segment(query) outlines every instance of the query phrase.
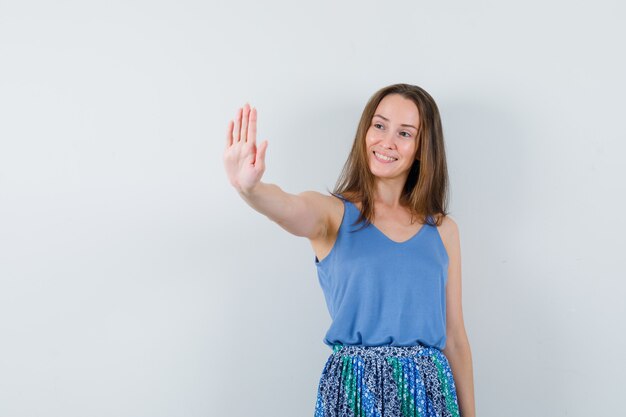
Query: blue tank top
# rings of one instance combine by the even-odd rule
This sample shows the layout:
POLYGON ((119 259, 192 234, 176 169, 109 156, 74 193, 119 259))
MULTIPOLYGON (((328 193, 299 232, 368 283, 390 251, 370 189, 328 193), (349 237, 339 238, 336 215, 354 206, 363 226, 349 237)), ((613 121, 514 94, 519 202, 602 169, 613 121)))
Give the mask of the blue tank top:
POLYGON ((420 344, 444 349, 446 340, 446 302, 445 293, 449 258, 436 226, 426 223, 407 241, 400 243, 391 240, 372 224, 358 230, 363 224, 354 225, 360 213, 359 208, 342 196, 344 212, 335 243, 329 254, 320 261, 315 257, 318 276, 332 322, 323 340, 329 346, 336 344, 374 346, 384 345, 409 346, 420 344))

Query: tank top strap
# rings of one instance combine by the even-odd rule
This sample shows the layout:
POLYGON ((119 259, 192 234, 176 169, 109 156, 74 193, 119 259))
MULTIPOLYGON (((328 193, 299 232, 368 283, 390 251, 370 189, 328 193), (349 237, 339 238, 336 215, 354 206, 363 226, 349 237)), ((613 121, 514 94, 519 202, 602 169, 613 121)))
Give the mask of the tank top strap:
POLYGON ((345 201, 349 201, 342 195, 344 194, 338 193, 330 193, 333 195, 339 198, 345 202, 345 201))
MULTIPOLYGON (((354 225, 355 221, 357 220, 360 213, 357 207, 347 198, 342 194, 339 193, 334 195, 342 200, 343 206, 343 212, 341 222, 338 231, 338 235, 345 235, 345 234, 355 230, 354 225)), ((338 239, 334 245, 337 246, 344 244, 342 241, 344 239, 338 239)))

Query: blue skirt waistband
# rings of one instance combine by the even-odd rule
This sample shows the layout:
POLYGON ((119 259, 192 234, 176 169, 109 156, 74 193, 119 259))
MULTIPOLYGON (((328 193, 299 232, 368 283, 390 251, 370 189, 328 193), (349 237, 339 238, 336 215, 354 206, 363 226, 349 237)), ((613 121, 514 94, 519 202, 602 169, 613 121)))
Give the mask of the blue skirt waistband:
POLYGON ((408 357, 418 355, 431 354, 433 353, 440 354, 441 352, 438 348, 421 344, 409 346, 399 346, 385 345, 375 346, 353 345, 345 345, 340 343, 336 343, 332 345, 333 354, 350 355, 360 355, 388 357, 408 357))

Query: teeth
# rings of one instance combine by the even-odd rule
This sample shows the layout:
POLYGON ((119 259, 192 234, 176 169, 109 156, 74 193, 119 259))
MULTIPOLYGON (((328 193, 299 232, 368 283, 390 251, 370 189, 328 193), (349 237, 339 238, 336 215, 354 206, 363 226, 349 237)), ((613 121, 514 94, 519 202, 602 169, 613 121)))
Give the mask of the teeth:
POLYGON ((374 150, 375 155, 381 159, 389 161, 394 161, 397 159, 389 157, 380 154, 375 151, 374 150))

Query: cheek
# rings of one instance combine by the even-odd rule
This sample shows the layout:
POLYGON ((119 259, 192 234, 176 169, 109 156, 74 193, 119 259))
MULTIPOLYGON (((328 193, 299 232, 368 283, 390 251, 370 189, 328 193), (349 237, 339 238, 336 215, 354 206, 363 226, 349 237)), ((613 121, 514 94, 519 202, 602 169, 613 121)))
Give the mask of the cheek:
POLYGON ((415 143, 408 140, 406 140, 402 145, 403 150, 407 152, 410 152, 415 150, 415 143))
POLYGON ((406 155, 410 155, 412 156, 415 154, 416 150, 415 144, 411 143, 410 144, 406 144, 403 148, 403 150, 406 155))
POLYGON ((374 130, 370 129, 366 134, 366 143, 376 143, 379 139, 379 133, 374 130))

